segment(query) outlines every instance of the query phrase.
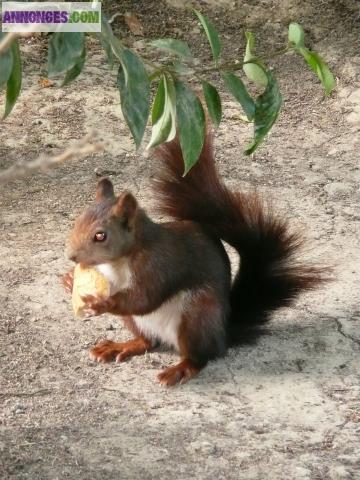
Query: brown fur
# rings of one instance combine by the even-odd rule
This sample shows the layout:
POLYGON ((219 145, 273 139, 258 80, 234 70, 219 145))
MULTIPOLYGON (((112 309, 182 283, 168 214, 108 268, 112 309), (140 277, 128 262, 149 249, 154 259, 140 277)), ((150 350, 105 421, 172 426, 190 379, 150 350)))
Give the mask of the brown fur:
POLYGON ((303 291, 311 289, 328 280, 329 268, 316 266, 303 261, 301 257, 301 248, 304 242, 300 232, 291 232, 287 221, 277 216, 269 205, 266 205, 256 193, 232 192, 222 182, 215 165, 213 154, 211 135, 207 135, 199 161, 183 179, 183 160, 180 146, 178 140, 162 145, 157 151, 157 155, 162 161, 156 181, 156 191, 159 198, 158 205, 160 211, 180 221, 189 220, 199 224, 209 236, 224 240, 237 250, 241 258, 241 266, 235 277, 231 291, 231 314, 229 318, 228 339, 229 344, 251 341, 259 331, 258 327, 269 319, 273 311, 281 307, 288 306, 303 291))
MULTIPOLYGON (((218 176, 213 159, 211 141, 208 137, 197 165, 183 178, 183 161, 178 140, 163 145, 157 152, 163 162, 158 174, 157 189, 161 211, 172 216, 176 221, 161 224, 153 222, 138 205, 135 199, 128 191, 115 198, 111 181, 104 179, 99 182, 96 194, 96 203, 88 208, 77 220, 69 239, 68 254, 72 260, 90 265, 105 263, 113 264, 116 259, 124 259, 131 273, 131 283, 107 299, 89 295, 85 299, 89 313, 97 315, 107 312, 122 316, 126 326, 133 332, 135 339, 127 343, 104 342, 91 349, 92 358, 103 361, 144 353, 158 341, 172 339, 172 328, 176 328, 176 345, 182 358, 181 362, 161 372, 158 377, 161 384, 170 385, 189 380, 210 360, 224 355, 229 345, 251 340, 261 324, 268 320, 275 309, 288 305, 302 291, 317 286, 323 279, 324 270, 304 263, 300 260, 299 251, 302 241, 300 236, 290 232, 286 221, 277 217, 256 195, 229 191, 218 176), (236 248, 241 258, 240 268, 232 284, 229 259, 222 244, 222 240, 236 248), (173 309, 175 318, 165 327, 160 313, 158 324, 152 318, 175 300, 184 303, 173 309), (154 322, 148 337, 138 329, 146 329, 137 317, 146 322, 154 322), (93 240, 98 229, 106 234, 106 241, 98 243, 93 240), (169 328, 169 335, 162 328, 169 328)), ((71 273, 64 278, 66 288, 71 284, 71 273)))
POLYGON ((208 289, 204 289, 194 293, 186 311, 183 315, 178 333, 179 351, 182 358, 189 360, 200 369, 205 366, 210 359, 209 352, 213 351, 220 355, 225 353, 225 346, 220 340, 225 337, 226 331, 226 312, 224 312, 224 307, 215 292, 208 289), (222 326, 223 331, 219 333, 219 326, 222 326))

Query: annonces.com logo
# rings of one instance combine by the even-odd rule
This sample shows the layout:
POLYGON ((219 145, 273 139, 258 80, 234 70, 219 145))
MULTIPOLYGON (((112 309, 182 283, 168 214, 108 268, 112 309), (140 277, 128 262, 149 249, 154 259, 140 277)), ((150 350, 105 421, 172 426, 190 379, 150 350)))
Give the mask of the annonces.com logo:
POLYGON ((91 2, 2 2, 2 31, 19 33, 28 32, 101 32, 101 2, 91 2))

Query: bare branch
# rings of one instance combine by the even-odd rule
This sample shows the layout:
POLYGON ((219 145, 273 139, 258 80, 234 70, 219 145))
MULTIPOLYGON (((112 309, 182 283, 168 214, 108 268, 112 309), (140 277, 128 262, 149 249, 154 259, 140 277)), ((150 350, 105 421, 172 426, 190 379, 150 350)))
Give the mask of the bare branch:
POLYGON ((12 32, 5 35, 0 43, 0 53, 4 51, 9 48, 11 44, 16 38, 21 37, 28 37, 32 35, 33 34, 32 32, 18 33, 12 32))
POLYGON ((28 176, 34 172, 43 171, 47 171, 68 160, 77 159, 102 150, 104 149, 104 144, 100 142, 96 141, 96 136, 94 132, 87 135, 76 144, 64 150, 61 154, 51 157, 40 156, 40 157, 32 161, 26 163, 22 162, 18 162, 0 173, 0 184, 4 184, 10 181, 28 176))
POLYGON ((0 394, 0 398, 3 397, 29 397, 43 395, 47 395, 49 394, 53 391, 49 389, 41 389, 36 391, 30 392, 1 392, 0 394))

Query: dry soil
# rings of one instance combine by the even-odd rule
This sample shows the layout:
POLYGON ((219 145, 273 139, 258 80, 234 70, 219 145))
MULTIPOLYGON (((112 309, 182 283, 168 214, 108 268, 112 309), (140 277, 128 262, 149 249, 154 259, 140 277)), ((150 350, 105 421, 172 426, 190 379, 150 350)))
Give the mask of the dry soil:
MULTIPOLYGON (((53 171, 1 187, 0 302, 0 478, 5 479, 59 480, 152 479, 276 479, 331 480, 360 478, 360 391, 359 382, 360 178, 359 159, 360 137, 360 36, 358 2, 332 0, 245 1, 197 2, 220 29, 227 58, 243 54, 243 28, 254 31, 261 53, 281 48, 289 22, 296 19, 305 27, 308 44, 322 54, 337 76, 337 90, 327 99, 315 77, 297 56, 287 56, 272 62, 286 100, 280 119, 263 146, 249 159, 241 153, 251 133, 233 99, 224 92, 224 118, 216 136, 217 161, 224 178, 233 188, 254 188, 271 197, 280 214, 288 216, 295 228, 304 228, 313 248, 311 255, 321 263, 335 265, 335 281, 316 292, 302 296, 293 308, 277 312, 258 345, 230 350, 226 358, 210 364, 194 381, 173 389, 163 389, 154 381, 157 371, 177 360, 176 354, 163 348, 123 364, 92 364, 87 349, 101 338, 123 339, 129 336, 116 318, 107 315, 86 321, 74 320, 70 304, 57 279, 69 266, 63 255, 65 239, 76 215, 93 197, 97 175, 108 174, 119 192, 130 188, 151 213, 153 197, 148 186, 154 168, 151 159, 135 149, 121 115, 115 83, 116 71, 110 71, 96 41, 89 41, 89 56, 84 73, 67 88, 44 88, 37 81, 45 75, 46 37, 23 40, 24 84, 20 99, 12 115, 0 126, 0 168, 4 168, 19 160, 29 161, 41 154, 55 154, 93 128, 108 142, 106 152, 64 165, 53 171)), ((146 37, 173 36, 186 39, 203 60, 210 61, 209 49, 196 21, 179 1, 110 2, 109 13, 134 11, 143 24, 146 37)), ((142 51, 142 39, 131 35, 120 16, 113 25, 129 44, 142 51)))

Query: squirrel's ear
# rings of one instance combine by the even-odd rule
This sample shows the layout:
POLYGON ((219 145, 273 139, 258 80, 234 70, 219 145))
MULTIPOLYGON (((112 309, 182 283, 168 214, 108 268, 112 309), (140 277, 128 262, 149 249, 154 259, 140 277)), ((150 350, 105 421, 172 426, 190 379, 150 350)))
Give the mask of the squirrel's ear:
POLYGON ((131 226, 136 214, 138 207, 137 201, 133 195, 129 192, 125 192, 119 196, 116 203, 112 209, 113 215, 119 218, 123 221, 126 226, 131 226))
POLYGON ((112 183, 109 179, 105 178, 103 178, 97 183, 96 192, 96 201, 99 202, 103 201, 108 199, 109 200, 115 199, 115 196, 113 187, 112 183))

